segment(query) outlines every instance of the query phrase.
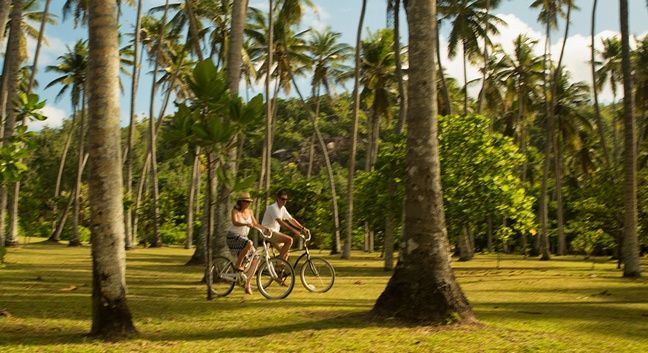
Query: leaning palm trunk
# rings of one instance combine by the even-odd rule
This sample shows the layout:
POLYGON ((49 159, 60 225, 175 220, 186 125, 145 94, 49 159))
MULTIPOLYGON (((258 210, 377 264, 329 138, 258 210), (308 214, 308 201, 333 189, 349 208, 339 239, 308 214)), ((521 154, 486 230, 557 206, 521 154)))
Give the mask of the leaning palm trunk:
MULTIPOLYGON (((79 185, 75 184, 72 189, 67 202, 65 206, 62 211, 61 215, 58 220, 58 222, 53 222, 56 224, 48 241, 54 241, 56 242, 60 240, 62 232, 69 214, 70 210, 75 199, 76 198, 77 188, 79 185)), ((84 170, 87 163, 89 157, 88 153, 85 153, 81 170, 84 170)))
MULTIPOLYGON (((331 254, 339 254, 341 251, 340 237, 339 220, 339 214, 337 200, 337 196, 333 171, 325 142, 317 124, 316 118, 306 103, 300 91, 290 66, 290 63, 287 64, 289 74, 296 92, 299 97, 301 102, 309 116, 315 133, 317 135, 318 141, 324 157, 327 173, 332 202, 331 207, 332 235, 331 254)), ((288 50, 286 43, 286 34, 284 30, 284 41, 285 51, 287 54, 288 50)), ((285 60, 289 61, 289 57, 287 55, 285 60)))
MULTIPOLYGON (((141 24, 142 0, 138 0, 137 4, 136 19, 136 23, 134 31, 133 56, 133 62, 131 88, 130 115, 126 151, 125 155, 126 165, 126 176, 125 183, 126 185, 125 196, 128 201, 132 200, 133 186, 133 173, 134 153, 133 148, 135 136, 136 118, 135 114, 137 89, 139 81, 139 56, 141 32, 141 24)), ((134 246, 135 238, 133 231, 133 209, 131 205, 127 205, 125 217, 125 248, 130 249, 134 246)))
MULTIPOLYGON (((156 143, 156 134, 154 108, 154 104, 157 88, 157 75, 163 43, 163 39, 167 22, 167 16, 169 5, 169 0, 166 0, 162 21, 158 35, 158 45, 153 60, 154 64, 152 80, 150 108, 149 129, 149 143, 151 174, 151 190, 153 202, 153 213, 152 217, 153 229, 153 238, 149 247, 158 247, 162 246, 159 224, 159 194, 157 172, 156 143)), ((160 111, 160 117, 164 116, 162 108, 160 111)))
POLYGON ((81 196, 81 190, 84 161, 85 121, 85 94, 82 95, 82 104, 83 106, 80 119, 78 131, 78 154, 76 184, 75 188, 76 192, 74 194, 74 205, 73 222, 72 235, 68 246, 81 246, 79 232, 81 201, 80 194, 81 196))
POLYGON ((52 213, 54 218, 52 222, 52 227, 53 232, 48 241, 53 242, 58 242, 60 239, 60 232, 56 231, 58 227, 57 223, 56 218, 58 211, 58 203, 56 199, 60 196, 60 188, 64 167, 68 152, 75 129, 76 118, 77 112, 75 105, 72 114, 72 120, 69 133, 68 133, 61 156, 56 182, 55 184, 54 199, 55 200, 52 213))
POLYGON ((353 94, 353 113, 351 135, 351 147, 349 164, 348 168, 347 185, 347 205, 345 219, 345 243, 342 258, 350 258, 353 229, 353 194, 355 171, 357 144, 357 137, 359 114, 360 97, 359 92, 359 86, 360 70, 362 30, 366 11, 367 0, 363 0, 361 12, 357 31, 355 53, 354 85, 353 94))

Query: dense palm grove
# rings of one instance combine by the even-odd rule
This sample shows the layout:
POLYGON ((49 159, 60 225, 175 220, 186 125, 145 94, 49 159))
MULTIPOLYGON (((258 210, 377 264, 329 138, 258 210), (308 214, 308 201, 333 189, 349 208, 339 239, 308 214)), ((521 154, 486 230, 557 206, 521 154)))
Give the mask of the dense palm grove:
MULTIPOLYGON (((196 248, 195 263, 204 261, 205 238, 212 233, 216 252, 226 219, 219 216, 219 206, 231 207, 230 195, 240 190, 254 190, 256 211, 261 213, 277 189, 289 190, 291 212, 314 231, 316 244, 348 258, 350 248, 384 252, 388 269, 392 267, 392 254, 401 237, 405 174, 405 115, 408 50, 406 43, 395 43, 395 27, 378 30, 363 38, 359 50, 359 116, 354 115, 353 77, 354 46, 339 41, 340 34, 330 30, 298 30, 306 1, 274 0, 272 15, 254 8, 248 8, 241 67, 246 90, 238 93, 245 99, 227 98, 224 86, 232 0, 168 2, 144 14, 135 26, 121 25, 121 68, 131 76, 120 86, 134 92, 142 80, 153 82, 150 96, 132 96, 130 123, 122 129, 126 247, 178 244, 196 248), (151 100, 150 115, 135 116, 134 100, 151 100), (264 86, 267 103, 251 96, 251 86, 264 86), (209 116, 230 116, 231 122, 213 127, 209 116), (296 82, 308 81, 310 92, 301 92, 296 82), (215 218, 209 218, 210 198, 216 206, 215 218), (211 232, 205 225, 216 222, 211 232)), ((439 140, 446 223, 451 246, 462 260, 469 260, 475 252, 512 252, 549 259, 551 254, 609 255, 621 260, 624 237, 624 114, 628 97, 622 94, 622 37, 604 38, 602 51, 595 51, 592 82, 574 82, 561 62, 548 60, 547 44, 519 35, 508 54, 489 40, 505 23, 494 15, 499 0, 438 0, 438 16, 442 27, 449 27, 449 55, 463 55, 465 65, 478 65, 483 76, 477 83, 447 76, 440 61, 438 73, 439 140), (615 99, 609 104, 598 104, 596 93, 606 87, 611 88, 615 99), (478 95, 470 96, 468 86, 479 85, 478 95), (536 56, 534 48, 545 46, 545 55, 536 56)), ((70 100, 74 111, 61 128, 46 128, 34 135, 24 132, 25 121, 39 118, 40 101, 33 94, 33 53, 26 53, 21 45, 24 36, 38 37, 44 24, 53 25, 56 20, 46 10, 51 1, 3 1, 1 34, 8 35, 2 86, 7 102, 2 159, 2 235, 6 246, 18 245, 18 235, 70 241, 71 246, 90 241, 86 164, 88 41, 82 37, 46 70, 60 75, 53 82, 35 82, 58 92, 60 100, 70 100)), ((637 38, 630 54, 633 85, 631 112, 636 124, 638 240, 643 249, 648 246, 647 183, 648 37, 637 38)), ((532 5, 548 32, 566 24, 578 0, 533 1, 532 5)), ((86 27, 86 1, 66 0, 63 10, 67 20, 86 27)), ((387 0, 387 15, 397 24, 402 2, 387 0)), ((127 1, 118 5, 142 7, 141 1, 127 1)))

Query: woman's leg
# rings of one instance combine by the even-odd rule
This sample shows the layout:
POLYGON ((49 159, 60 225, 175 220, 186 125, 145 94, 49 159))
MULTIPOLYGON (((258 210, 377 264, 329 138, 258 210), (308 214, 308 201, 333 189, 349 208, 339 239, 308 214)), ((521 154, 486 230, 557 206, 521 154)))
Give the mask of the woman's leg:
POLYGON ((245 258, 250 250, 251 250, 253 246, 252 241, 248 241, 245 247, 239 252, 236 264, 235 263, 235 268, 240 271, 244 270, 243 266, 242 265, 245 258))
POLYGON ((247 280, 245 284, 245 290, 247 294, 252 294, 251 283, 255 271, 256 271, 258 263, 258 257, 254 256, 252 260, 249 268, 247 274, 247 280))

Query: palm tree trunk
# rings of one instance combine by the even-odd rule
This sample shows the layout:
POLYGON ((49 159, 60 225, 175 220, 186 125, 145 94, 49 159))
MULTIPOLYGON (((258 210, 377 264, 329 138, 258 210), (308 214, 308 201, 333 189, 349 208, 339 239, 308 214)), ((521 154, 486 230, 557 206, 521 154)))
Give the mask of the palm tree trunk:
POLYGON ((606 142, 605 133, 598 100, 598 93, 596 81, 596 63, 595 52, 596 54, 595 45, 595 22, 596 16, 597 0, 593 0, 591 23, 591 49, 590 47, 591 58, 592 89, 593 93, 595 115, 597 127, 606 165, 609 169, 610 165, 610 157, 607 144, 606 142))
POLYGON ((257 207, 258 212, 262 208, 266 208, 269 197, 271 174, 271 162, 273 113, 273 101, 270 99, 271 95, 271 68, 273 64, 274 32, 274 7, 273 0, 269 0, 268 29, 267 68, 265 83, 266 103, 265 136, 263 150, 262 162, 259 183, 259 190, 267 190, 263 201, 260 201, 262 207, 257 207))
POLYGON ((567 8, 565 32, 556 70, 553 75, 553 79, 551 83, 551 92, 549 118, 551 121, 549 134, 553 144, 554 158, 554 172, 556 193, 557 211, 557 227, 558 234, 557 255, 566 255, 567 248, 564 230, 562 186, 562 168, 560 146, 558 142, 559 138, 555 128, 555 112, 557 88, 562 70, 561 68, 564 51, 568 37, 572 4, 571 0, 567 0, 566 4, 567 8))
MULTIPOLYGON (((448 85, 445 76, 441 60, 440 42, 437 40, 436 47, 436 53, 438 64, 438 70, 442 85, 443 89, 444 96, 446 104, 446 110, 441 113, 447 115, 453 115, 453 108, 448 85)), ((438 31, 438 25, 437 28, 438 31)))
POLYGON ((624 111, 623 115, 624 121, 624 210, 624 233, 622 251, 622 258, 624 266, 623 277, 637 278, 641 276, 641 272, 639 256, 639 246, 637 230, 638 221, 637 210, 637 154, 635 137, 634 100, 632 86, 632 67, 629 41, 628 0, 620 0, 620 15, 622 50, 622 64, 624 97, 623 102, 624 111))
POLYGON ((374 305, 372 312, 383 317, 395 317, 411 321, 445 323, 449 321, 474 322, 475 318, 472 309, 454 277, 448 256, 446 227, 443 207, 437 126, 437 100, 435 52, 437 37, 436 0, 417 0, 409 2, 407 15, 410 35, 410 77, 408 91, 408 133, 407 138, 405 196, 410 202, 406 203, 403 244, 396 269, 387 286, 374 305))
POLYGON ((196 199, 199 199, 196 185, 200 184, 200 147, 196 147, 194 159, 192 169, 192 176, 191 181, 188 192, 187 219, 187 229, 186 236, 185 249, 191 249, 193 244, 194 223, 195 209, 196 199))
MULTIPOLYGON (((138 0, 136 14, 136 23, 134 31, 133 56, 133 62, 131 88, 130 115, 126 151, 125 155, 126 163, 126 176, 125 183, 126 185, 125 196, 128 201, 131 201, 133 197, 133 185, 134 145, 136 122, 136 102, 137 90, 139 79, 139 56, 141 32, 142 0, 138 0)), ((133 210, 132 205, 128 205, 125 216, 125 248, 130 249, 134 247, 135 237, 133 230, 133 210)))
POLYGON ((91 160, 89 171, 89 190, 90 214, 93 263, 92 320, 91 335, 111 340, 116 340, 128 337, 136 333, 127 301, 126 292, 123 205, 123 186, 120 144, 119 75, 118 28, 116 18, 116 4, 114 0, 106 0, 102 1, 90 0, 88 8, 89 46, 88 77, 89 101, 89 153, 91 160))
POLYGON ((355 53, 354 83, 353 96, 353 114, 351 132, 351 148, 348 168, 347 185, 347 193, 345 221, 345 241, 343 251, 342 258, 350 258, 353 229, 353 195, 355 172, 357 145, 358 122, 359 118, 360 92, 359 82, 360 76, 360 68, 362 31, 366 10, 367 0, 363 0, 357 32, 356 40, 355 53))
POLYGON ((68 246, 81 246, 79 233, 80 215, 81 204, 80 206, 80 199, 82 180, 84 162, 85 120, 85 93, 83 93, 81 103, 82 101, 82 108, 78 131, 78 158, 76 182, 74 197, 74 205, 73 222, 72 235, 68 246))
POLYGON ((394 49, 396 72, 396 76, 398 85, 399 99, 399 111, 398 109, 399 117, 395 130, 396 134, 402 134, 406 120, 407 102, 404 84, 402 66, 400 40, 400 0, 394 0, 394 49))
POLYGON ((11 7, 12 1, 8 0, 3 0, 0 4, 0 42, 2 42, 5 37, 6 24, 8 23, 8 19, 11 7))
MULTIPOLYGON (((157 73, 163 44, 163 40, 167 21, 167 16, 169 5, 169 0, 166 0, 165 7, 158 37, 158 44, 155 55, 153 59, 154 63, 152 82, 150 107, 149 130, 150 163, 151 169, 151 180, 152 182, 151 189, 153 200, 153 239, 149 247, 162 247, 161 236, 159 226, 159 194, 157 173, 156 142, 156 127, 154 109, 154 101, 156 96, 157 86, 157 73)), ((161 108, 160 116, 164 115, 161 108)))
MULTIPOLYGON (((22 60, 20 52, 20 44, 22 33, 21 26, 23 18, 22 8, 23 4, 23 0, 14 0, 10 16, 11 23, 2 75, 2 82, 0 85, 0 111, 2 111, 4 125, 2 139, 0 146, 5 146, 11 143, 8 139, 13 136, 16 122, 16 101, 18 92, 19 76, 19 71, 22 60)), ((15 183, 11 183, 0 189, 0 240, 4 246, 18 246, 17 227, 10 222, 6 239, 5 237, 5 216, 9 194, 7 190, 13 190, 12 194, 16 194, 15 183)), ((9 204, 13 205, 13 201, 9 204)))
MULTIPOLYGON (((248 1, 246 0, 234 0, 232 7, 232 16, 231 33, 229 38, 228 47, 226 73, 226 78, 229 88, 230 95, 234 97, 238 97, 240 79, 241 75, 241 67, 244 32, 248 1)), ((215 215, 216 214, 214 234, 218 237, 214 243, 214 253, 224 253, 227 248, 222 235, 226 233, 229 225, 230 203, 231 186, 223 182, 219 182, 217 187, 215 215)), ((232 172, 233 176, 237 174, 236 165, 237 148, 232 148, 227 152, 228 156, 226 162, 220 165, 224 173, 232 172)), ((211 261, 211 257, 207 260, 211 261)))
MULTIPOLYGON (((67 219, 69 212, 76 197, 77 189, 78 185, 75 184, 69 195, 68 200, 57 222, 53 222, 54 226, 55 225, 48 241, 58 242, 59 241, 67 219)), ((89 157, 88 153, 85 153, 81 170, 84 170, 87 163, 89 157)))
POLYGON ((462 47, 463 53, 463 67, 464 85, 463 89, 464 99, 464 116, 468 116, 468 94, 467 87, 468 83, 467 76, 467 62, 468 58, 466 56, 466 48, 465 43, 462 47))
MULTIPOLYGON (((317 121, 311 110, 309 108, 300 91, 291 69, 290 62, 287 66, 295 89, 305 110, 308 114, 319 142, 320 148, 322 151, 325 162, 332 202, 331 208, 332 226, 332 236, 331 254, 339 254, 341 251, 340 237, 339 214, 337 200, 337 196, 334 176, 332 167, 324 139, 317 125, 317 121)), ((286 45, 285 37, 286 33, 284 31, 284 45, 286 45)), ((288 56, 285 60, 289 61, 288 56)), ((287 46, 285 49, 288 52, 287 46)))
POLYGON ((545 100, 545 114, 546 118, 545 127, 545 141, 541 193, 539 199, 539 212, 538 216, 541 230, 537 239, 538 249, 541 256, 541 260, 550 260, 550 252, 548 218, 548 183, 551 160, 553 123, 552 104, 550 100, 550 88, 546 86, 551 84, 551 69, 548 63, 550 52, 549 53, 550 41, 550 22, 548 19, 546 22, 544 54, 543 62, 544 68, 544 79, 543 88, 545 100))

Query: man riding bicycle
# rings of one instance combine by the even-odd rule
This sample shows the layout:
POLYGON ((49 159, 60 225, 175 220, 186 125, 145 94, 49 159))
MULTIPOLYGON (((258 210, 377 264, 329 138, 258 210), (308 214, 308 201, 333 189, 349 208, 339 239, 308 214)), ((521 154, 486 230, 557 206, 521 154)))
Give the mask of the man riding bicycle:
POLYGON ((286 191, 280 190, 276 196, 276 202, 270 205, 266 210, 263 217, 262 224, 272 230, 273 235, 270 241, 275 248, 279 251, 279 257, 287 261, 289 255, 289 251, 293 243, 293 238, 287 234, 280 233, 281 228, 287 229, 293 232, 298 237, 300 232, 309 232, 308 229, 301 225, 301 223, 291 215, 285 207, 288 200, 288 195, 286 191))

